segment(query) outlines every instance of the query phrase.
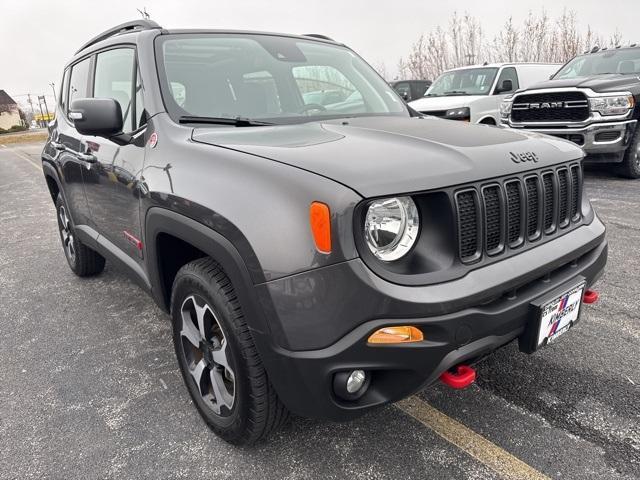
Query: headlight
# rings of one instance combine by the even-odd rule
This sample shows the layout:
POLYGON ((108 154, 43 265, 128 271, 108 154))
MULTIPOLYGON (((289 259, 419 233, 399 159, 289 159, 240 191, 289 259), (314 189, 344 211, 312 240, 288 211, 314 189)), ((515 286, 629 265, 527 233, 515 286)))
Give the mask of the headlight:
POLYGON ((504 118, 508 117, 510 115, 513 103, 513 101, 511 100, 506 100, 502 101, 499 108, 500 116, 504 118))
POLYGON ((604 115, 619 115, 624 114, 634 107, 634 97, 631 95, 626 95, 622 96, 598 97, 589 99, 590 109, 604 115))
POLYGON ((450 109, 446 111, 444 118, 448 119, 457 120, 470 120, 470 107, 462 107, 460 108, 450 109))
POLYGON ((409 197, 394 197, 374 201, 369 205, 365 221, 365 237, 368 248, 378 259, 387 262, 399 259, 408 253, 416 241, 419 229, 419 217, 417 208, 413 200, 409 197))

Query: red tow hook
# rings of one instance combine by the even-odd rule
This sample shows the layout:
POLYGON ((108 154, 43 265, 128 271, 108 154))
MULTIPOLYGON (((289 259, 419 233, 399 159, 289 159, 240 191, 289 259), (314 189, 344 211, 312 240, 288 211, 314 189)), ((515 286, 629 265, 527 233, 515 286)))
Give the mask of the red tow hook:
POLYGON ((458 365, 453 372, 449 371, 444 372, 440 377, 441 382, 450 387, 456 389, 462 389, 467 387, 475 381, 476 377, 476 371, 471 367, 467 365, 458 365))
POLYGON ((597 302, 599 298, 599 294, 598 292, 594 290, 589 289, 587 290, 586 290, 583 296, 583 302, 586 304, 593 304, 597 302))

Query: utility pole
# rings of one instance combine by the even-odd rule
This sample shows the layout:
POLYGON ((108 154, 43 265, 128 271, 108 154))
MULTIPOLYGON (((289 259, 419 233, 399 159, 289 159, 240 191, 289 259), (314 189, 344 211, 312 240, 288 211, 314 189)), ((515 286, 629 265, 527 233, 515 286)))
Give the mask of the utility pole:
POLYGON ((43 95, 38 97, 39 103, 44 102, 46 114, 47 114, 46 118, 46 122, 48 122, 50 119, 50 115, 47 104, 46 100, 46 96, 43 95))
MULTIPOLYGON (((39 108, 41 113, 41 118, 45 119, 44 118, 44 114, 42 109, 42 105, 40 101, 37 103, 39 104, 39 108)), ((42 127, 42 120, 40 123, 40 127, 42 127)), ((39 98, 40 100, 40 97, 39 98)))
POLYGON ((33 107, 33 103, 31 99, 31 95, 29 94, 27 94, 28 100, 28 102, 31 108, 31 112, 33 116, 35 116, 35 112, 33 107))

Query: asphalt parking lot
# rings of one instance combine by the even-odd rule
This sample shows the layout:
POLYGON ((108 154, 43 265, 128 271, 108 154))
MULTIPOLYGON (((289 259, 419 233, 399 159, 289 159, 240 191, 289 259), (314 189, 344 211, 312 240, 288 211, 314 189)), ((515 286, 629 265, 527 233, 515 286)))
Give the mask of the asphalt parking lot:
POLYGON ((38 164, 41 144, 25 144, 0 148, 0 478, 232 478, 236 479, 367 478, 491 479, 495 478, 640 479, 640 182, 620 179, 604 170, 587 172, 587 192, 608 228, 610 255, 607 271, 597 286, 602 298, 597 305, 585 308, 580 324, 555 344, 530 356, 520 354, 515 345, 508 346, 478 365, 479 382, 462 392, 436 385, 398 406, 384 407, 352 423, 338 424, 294 418, 268 442, 248 449, 229 446, 212 434, 198 416, 184 387, 174 357, 169 320, 144 293, 109 265, 101 276, 83 281, 69 271, 58 237, 55 212, 38 164))

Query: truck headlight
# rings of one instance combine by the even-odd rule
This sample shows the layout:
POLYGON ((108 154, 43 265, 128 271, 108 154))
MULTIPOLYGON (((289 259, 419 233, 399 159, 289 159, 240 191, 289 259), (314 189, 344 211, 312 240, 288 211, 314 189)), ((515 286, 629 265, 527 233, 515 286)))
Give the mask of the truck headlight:
POLYGON ((591 111, 599 112, 602 115, 619 115, 624 114, 634 107, 634 96, 630 95, 601 97, 590 98, 589 103, 591 111))
POLYGON ((500 115, 502 118, 506 118, 510 115, 513 103, 513 101, 511 100, 503 100, 500 105, 499 108, 500 115))
POLYGON ((419 216, 417 208, 413 200, 409 197, 394 197, 372 201, 368 208, 364 226, 366 243, 371 252, 379 259, 386 262, 398 260, 409 252, 415 243, 418 235, 419 227, 419 216))
POLYGON ((454 120, 461 120, 470 121, 470 107, 460 107, 462 108, 457 108, 446 110, 444 118, 454 120))

